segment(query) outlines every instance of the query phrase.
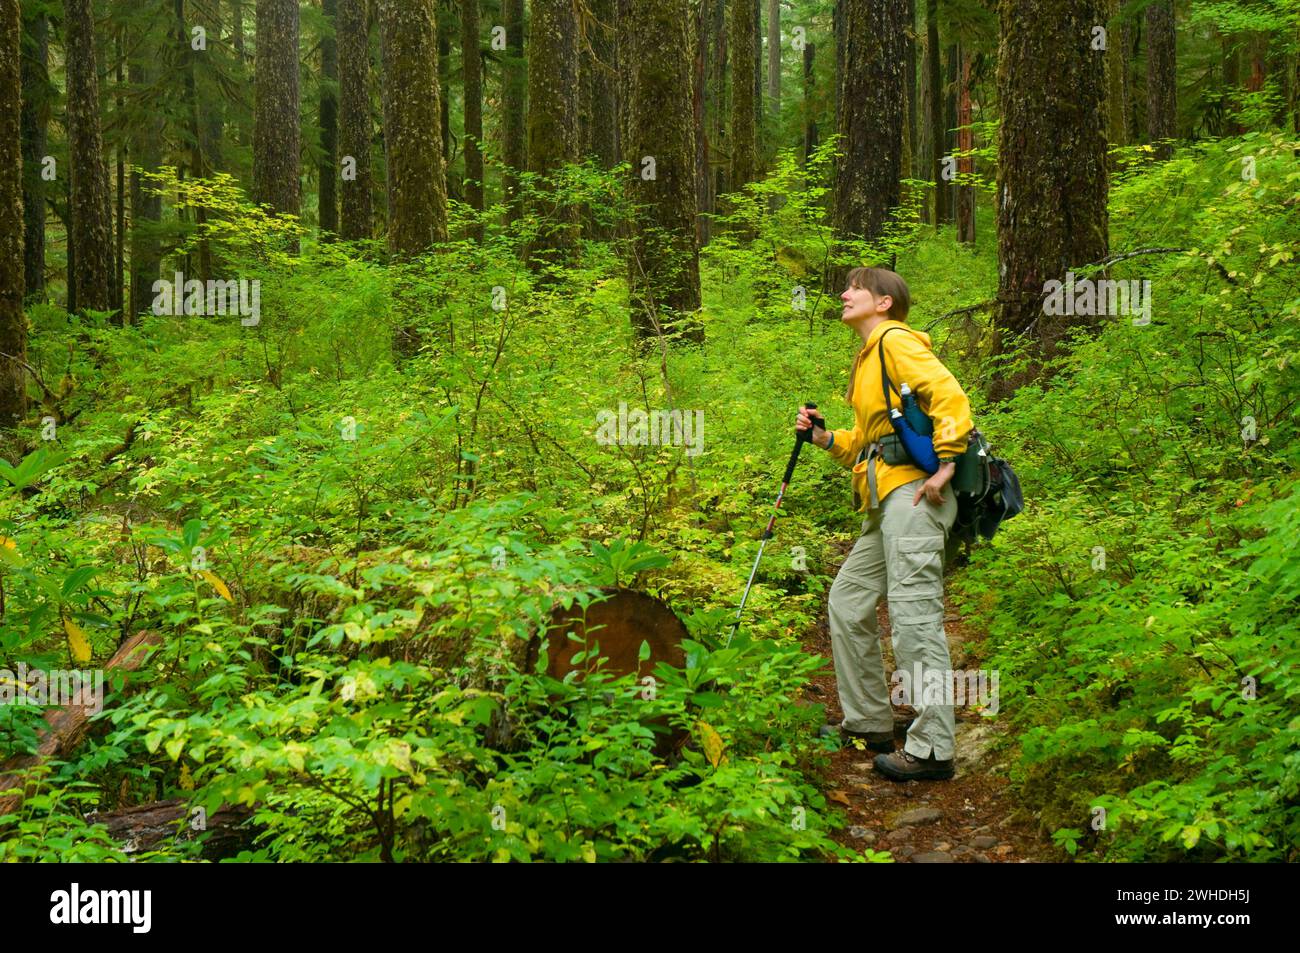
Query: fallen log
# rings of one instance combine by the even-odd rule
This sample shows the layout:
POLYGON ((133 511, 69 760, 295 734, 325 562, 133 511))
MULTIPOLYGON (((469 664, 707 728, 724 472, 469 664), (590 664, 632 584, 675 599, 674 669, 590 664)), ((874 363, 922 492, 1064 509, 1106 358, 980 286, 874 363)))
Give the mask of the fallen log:
POLYGON ((595 670, 598 658, 605 658, 604 671, 618 676, 636 672, 639 678, 650 675, 658 662, 662 661, 679 668, 685 662, 681 642, 688 637, 688 630, 672 610, 658 599, 638 591, 626 589, 605 589, 610 598, 590 604, 585 611, 576 603, 567 610, 557 609, 551 614, 545 637, 530 640, 526 662, 532 671, 544 643, 547 656, 546 674, 559 680, 574 669, 586 673, 595 670), (638 660, 642 642, 648 643, 650 652, 648 659, 638 660), (577 664, 573 659, 580 651, 588 654, 577 664), (579 641, 568 638, 571 632, 579 641))
POLYGON ((234 856, 243 850, 251 849, 258 830, 249 823, 253 811, 247 806, 224 806, 211 815, 206 815, 196 808, 188 809, 185 801, 173 799, 130 807, 110 812, 95 812, 86 816, 87 822, 105 825, 110 836, 122 843, 124 852, 133 853, 157 849, 166 842, 203 838, 200 857, 213 860, 234 856))
MULTIPOLYGON (((0 816, 15 811, 32 785, 28 776, 30 770, 52 759, 62 759, 84 741, 93 709, 98 710, 97 704, 90 699, 88 686, 81 685, 68 705, 49 709, 43 714, 49 728, 42 731, 35 754, 14 756, 0 766, 0 816), (19 788, 14 794, 4 794, 19 788)), ((142 630, 128 639, 117 649, 104 668, 105 672, 120 670, 128 672, 137 670, 147 657, 149 649, 162 643, 161 635, 142 630)))

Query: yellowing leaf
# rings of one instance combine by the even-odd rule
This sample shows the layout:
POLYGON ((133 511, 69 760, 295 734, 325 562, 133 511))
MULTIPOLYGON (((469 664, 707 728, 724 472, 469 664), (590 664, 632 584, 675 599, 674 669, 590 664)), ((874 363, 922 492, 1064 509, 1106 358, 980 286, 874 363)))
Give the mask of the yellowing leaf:
POLYGON ((183 765, 180 772, 179 781, 179 786, 185 790, 193 790, 195 786, 191 773, 187 765, 183 765))
POLYGON ((227 601, 234 602, 229 589, 222 579, 210 570, 201 570, 200 575, 227 601))
POLYGON ((22 556, 18 551, 16 541, 8 537, 0 536, 0 562, 13 567, 18 568, 24 565, 24 560, 22 556))
POLYGON ((701 721, 697 723, 700 740, 707 758, 715 768, 720 764, 723 755, 724 743, 718 732, 706 722, 701 721))
POLYGON ((63 623, 71 656, 75 664, 87 664, 91 658, 91 649, 88 638, 82 629, 68 617, 64 616, 63 623))
POLYGON ((588 863, 597 863, 597 858, 596 852, 593 842, 587 841, 581 846, 581 853, 584 861, 588 863))

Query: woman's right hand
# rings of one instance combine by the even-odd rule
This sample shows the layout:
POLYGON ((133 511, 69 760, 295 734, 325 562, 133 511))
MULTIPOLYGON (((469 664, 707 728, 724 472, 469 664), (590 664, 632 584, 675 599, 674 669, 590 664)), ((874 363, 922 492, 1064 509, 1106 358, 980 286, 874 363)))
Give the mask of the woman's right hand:
POLYGON ((810 417, 807 406, 801 405, 798 410, 796 429, 801 432, 812 427, 812 442, 820 447, 825 448, 829 441, 828 432, 824 427, 824 419, 818 414, 814 417, 810 417))

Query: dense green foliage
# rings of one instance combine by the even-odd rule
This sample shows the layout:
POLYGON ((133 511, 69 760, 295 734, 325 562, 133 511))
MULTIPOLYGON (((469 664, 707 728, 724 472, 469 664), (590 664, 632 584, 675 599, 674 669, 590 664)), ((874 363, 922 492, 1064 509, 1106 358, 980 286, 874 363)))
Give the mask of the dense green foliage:
MULTIPOLYGON (((753 222, 753 244, 720 237, 703 254, 706 344, 697 350, 633 344, 618 250, 589 242, 579 265, 544 286, 516 263, 528 230, 489 228, 484 246, 456 242, 398 271, 376 264, 366 248, 305 242, 300 257, 282 252, 291 225, 249 208, 230 180, 163 182, 168 194, 218 210, 204 236, 235 273, 261 280, 261 319, 161 315, 124 330, 33 307, 32 362, 58 389, 65 419, 52 434, 33 431, 2 475, 4 654, 47 669, 70 665, 84 635, 100 665, 122 637, 143 628, 163 634, 163 647, 125 691, 110 691, 98 732, 0 824, 0 859, 125 857, 83 811, 174 796, 212 812, 224 802, 251 805, 264 832, 248 859, 886 859, 837 847, 826 834, 835 817, 819 790, 821 708, 798 700, 816 660, 797 644, 825 603, 831 535, 855 530, 843 472, 818 456, 801 463, 737 639, 722 645, 788 450, 795 406, 819 398, 833 427, 849 423, 840 395, 854 342, 824 321, 817 275, 830 243, 810 177, 785 160, 737 213, 753 222), (584 603, 615 582, 659 594, 686 619, 692 635, 685 671, 661 668, 653 692, 629 678, 557 683, 524 664, 521 649, 554 604, 584 603), (600 444, 596 416, 621 405, 703 411, 703 449, 600 444), (395 367, 390 334, 414 320, 425 348, 395 367), (655 749, 664 729, 687 739, 675 757, 655 749)), ((1114 250, 1165 249, 1116 263, 1110 276, 1151 280, 1152 323, 1116 318, 995 414, 979 398, 986 335, 977 314, 939 320, 948 311, 987 300, 996 282, 990 230, 970 249, 907 218, 872 254, 894 254, 914 293, 913 324, 930 328, 974 400, 977 421, 1020 472, 1029 508, 955 576, 961 605, 988 629, 984 664, 1002 672, 1003 709, 1022 751, 1015 781, 1026 805, 1070 855, 1108 859, 1290 859, 1298 837, 1296 723, 1297 502, 1294 246, 1300 167, 1287 140, 1255 133, 1187 148, 1158 166, 1132 151, 1111 197, 1114 250)), ((31 748, 38 710, 0 705, 0 757, 31 748)), ((570 193, 622 215, 612 177, 585 168, 568 180, 570 193)), ((181 840, 157 856, 194 857, 197 845, 181 840)))

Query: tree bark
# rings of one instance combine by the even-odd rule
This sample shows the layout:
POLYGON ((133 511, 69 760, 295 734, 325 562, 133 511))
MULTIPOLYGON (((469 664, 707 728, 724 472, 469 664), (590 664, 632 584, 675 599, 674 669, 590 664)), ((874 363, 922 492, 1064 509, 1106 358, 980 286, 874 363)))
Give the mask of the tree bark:
MULTIPOLYGON (((532 7, 532 32, 528 50, 528 171, 549 178, 578 157, 578 79, 577 24, 572 0, 534 0, 532 7)), ((577 211, 570 202, 558 198, 552 210, 541 204, 534 210, 548 229, 530 247, 527 256, 530 266, 539 269, 546 264, 572 264, 577 248, 577 211)))
MULTIPOLYGON (((695 46, 689 0, 641 0, 629 26, 635 33, 636 60, 626 66, 632 71, 629 132, 632 155, 651 157, 653 166, 635 166, 628 199, 640 206, 636 216, 628 266, 633 321, 639 337, 653 337, 656 321, 668 327, 675 323, 670 313, 697 311, 700 306, 699 262, 696 240, 696 158, 694 112, 692 97, 692 62, 695 46)), ((699 343, 704 337, 697 324, 688 337, 699 343)))
POLYGON ((253 139, 253 200, 269 206, 274 212, 296 216, 300 213, 299 48, 299 10, 297 0, 256 0, 256 21, 254 134, 253 139))
POLYGON ((388 248, 396 257, 407 258, 420 254, 436 242, 447 241, 445 173, 441 140, 439 84, 436 73, 437 47, 435 10, 432 0, 377 0, 383 67, 383 98, 384 130, 387 153, 387 183, 389 214, 388 248))
POLYGON ((692 75, 692 100, 695 134, 696 242, 698 247, 704 247, 710 239, 711 221, 705 213, 712 213, 712 179, 710 161, 710 144, 707 118, 709 98, 708 65, 710 2, 701 0, 692 4, 693 34, 695 38, 692 75))
POLYGON ((1107 11, 1110 21, 1107 37, 1106 62, 1108 94, 1107 100, 1109 141, 1113 145, 1127 145, 1130 140, 1128 109, 1129 95, 1128 54, 1128 32, 1126 24, 1113 21, 1121 6, 1120 0, 1108 0, 1107 11))
POLYGON ((65 52, 68 76, 67 115, 70 171, 69 244, 76 265, 70 268, 69 311, 88 309, 107 311, 111 306, 112 238, 107 167, 103 154, 99 110, 99 99, 92 0, 68 0, 65 4, 65 52))
MULTIPOLYGON (((875 240, 881 236, 890 211, 899 204, 902 130, 903 126, 906 0, 848 0, 842 5, 846 43, 838 122, 842 154, 837 168, 833 224, 836 238, 875 240)), ((829 269, 825 286, 835 294, 844 286, 849 265, 837 264, 829 269)))
POLYGON ((21 127, 23 191, 24 237, 23 245, 25 297, 30 300, 43 300, 45 291, 45 182, 41 176, 44 158, 47 153, 47 130, 50 112, 51 89, 48 74, 48 16, 41 10, 25 17, 22 38, 21 74, 22 104, 21 127))
MULTIPOLYGON (((149 182, 133 169, 130 178, 131 231, 130 242, 130 319, 149 311, 154 297, 152 286, 158 278, 161 261, 161 248, 156 230, 161 219, 162 196, 149 190, 158 184, 149 182)), ((162 114, 153 114, 150 120, 133 125, 130 133, 132 165, 148 172, 156 172, 160 163, 160 150, 163 139, 164 123, 162 114)), ((138 90, 148 88, 153 74, 148 59, 144 57, 132 57, 129 67, 128 81, 138 90)))
POLYGON ((23 306, 24 292, 24 233, 22 163, 20 133, 22 123, 21 76, 22 21, 19 0, 0 0, 0 233, 7 238, 0 247, 0 350, 12 358, 0 357, 0 430, 11 430, 24 418, 27 409, 25 372, 18 360, 26 361, 26 323, 23 306))
POLYGON ((768 104, 774 127, 780 118, 781 108, 781 42, 780 19, 780 0, 767 0, 767 86, 768 104))
POLYGON ((503 186, 506 201, 505 224, 510 225, 524 214, 519 195, 519 173, 526 171, 528 158, 526 113, 527 67, 524 43, 524 0, 502 0, 502 15, 506 32, 507 47, 502 77, 503 118, 502 122, 503 156, 505 166, 503 186))
POLYGON ((938 20, 938 0, 926 0, 926 59, 925 66, 928 83, 931 177, 935 185, 934 204, 934 223, 937 228, 950 218, 948 183, 943 178, 944 159, 947 155, 943 87, 941 72, 938 20))
POLYGON ((336 27, 339 67, 339 148, 345 161, 350 159, 347 178, 341 178, 341 237, 346 240, 371 239, 374 229, 371 163, 371 145, 373 134, 369 80, 370 74, 369 38, 367 26, 366 0, 338 0, 336 27))
MULTIPOLYGON (((1174 139, 1177 135, 1177 109, 1176 44, 1174 14, 1172 0, 1157 0, 1146 8, 1147 62, 1147 91, 1148 95, 1147 124, 1148 141, 1155 143, 1162 139, 1174 139)), ((1157 145, 1157 156, 1167 159, 1172 153, 1172 145, 1166 143, 1157 145)))
MULTIPOLYGON (((1042 312, 1046 281, 1065 279, 1068 268, 1102 260, 1107 254, 1108 236, 1104 57, 1091 49, 1091 27, 1104 21, 1104 0, 1000 0, 1001 44, 999 52, 998 89, 1003 115, 999 136, 998 199, 999 282, 994 319, 1000 335, 999 349, 1011 335, 1037 329, 1032 344, 1038 358, 1051 358, 1068 322, 1091 323, 1090 317, 1052 318, 1042 312)), ((1004 397, 1041 372, 1036 360, 1027 373, 995 383, 993 399, 1004 397)))
MULTIPOLYGON (((481 147, 483 136, 482 105, 482 65, 480 43, 478 0, 461 0, 461 35, 464 107, 465 203, 481 215, 484 207, 483 162, 481 147)), ((476 242, 482 242, 484 233, 481 221, 469 228, 470 237, 476 242)))
POLYGON ((331 241, 339 229, 337 192, 338 170, 338 98, 339 62, 337 40, 337 12, 338 0, 322 0, 322 14, 327 23, 327 32, 321 42, 321 87, 319 107, 321 161, 318 166, 319 192, 319 225, 322 241, 331 241))
POLYGON ((756 137, 754 87, 750 80, 757 65, 757 26, 754 16, 754 3, 749 0, 734 0, 731 7, 730 29, 732 66, 731 113, 731 170, 729 186, 732 191, 739 191, 754 179, 757 146, 756 137))
POLYGON ((813 97, 815 88, 815 60, 816 46, 812 41, 806 41, 802 55, 803 77, 803 113, 804 117, 803 162, 805 167, 819 144, 819 132, 815 116, 813 97))
MULTIPOLYGON (((959 44, 957 48, 958 74, 959 80, 957 120, 958 132, 958 151, 964 153, 973 149, 972 112, 970 81, 971 64, 968 50, 959 44)), ((975 190, 973 186, 959 183, 956 188, 956 204, 957 238, 960 243, 975 244, 975 190)), ((974 175, 974 157, 965 156, 958 161, 957 171, 965 176, 974 175)))

